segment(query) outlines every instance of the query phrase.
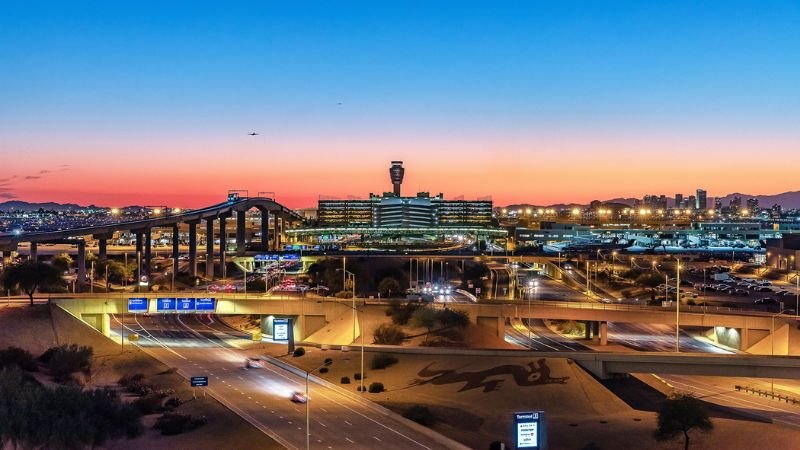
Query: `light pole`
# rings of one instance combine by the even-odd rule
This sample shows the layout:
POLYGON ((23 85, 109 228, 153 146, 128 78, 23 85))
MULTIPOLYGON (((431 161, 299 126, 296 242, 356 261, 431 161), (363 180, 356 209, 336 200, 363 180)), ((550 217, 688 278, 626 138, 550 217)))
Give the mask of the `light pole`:
POLYGON ((680 352, 680 331, 679 327, 680 301, 680 271, 681 269, 680 258, 677 258, 676 273, 676 352, 680 352))
MULTIPOLYGON (((355 304, 355 274, 343 268, 341 269, 336 269, 343 271, 344 281, 344 286, 346 286, 346 281, 348 276, 350 276, 352 283, 352 298, 353 320, 353 325, 352 342, 355 342, 356 332, 356 322, 357 318, 355 304)), ((363 337, 363 331, 362 334, 363 337)))
POLYGON ((616 267, 615 263, 618 252, 617 251, 613 251, 612 254, 612 272, 615 277, 616 275, 616 267))
POLYGON ((306 371, 305 387, 306 407, 306 449, 309 450, 310 448, 310 408, 309 385, 309 378, 311 373, 322 368, 331 365, 332 361, 330 360, 326 360, 323 365, 315 369, 310 371, 306 371))

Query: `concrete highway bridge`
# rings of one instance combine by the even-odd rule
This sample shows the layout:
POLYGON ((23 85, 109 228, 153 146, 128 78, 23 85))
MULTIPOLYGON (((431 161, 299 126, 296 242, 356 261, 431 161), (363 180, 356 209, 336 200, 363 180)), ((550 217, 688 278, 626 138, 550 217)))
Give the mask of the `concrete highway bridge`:
MULTIPOLYGON (((189 248, 189 270, 192 275, 197 275, 197 228, 202 222, 206 228, 206 276, 214 277, 214 230, 216 222, 220 243, 217 254, 220 264, 224 269, 227 235, 227 219, 236 216, 236 254, 243 255, 246 251, 245 232, 246 212, 254 208, 261 212, 261 250, 266 251, 279 249, 289 227, 302 222, 303 218, 292 210, 267 197, 251 197, 241 198, 235 197, 226 202, 199 209, 141 220, 131 221, 58 231, 0 234, 0 249, 5 259, 12 252, 17 250, 20 243, 30 243, 30 259, 36 260, 38 243, 66 243, 78 245, 77 263, 78 271, 78 280, 84 280, 86 273, 85 265, 86 251, 85 237, 91 236, 98 241, 99 259, 104 260, 107 256, 107 243, 116 233, 125 231, 136 235, 136 252, 142 256, 142 273, 150 274, 152 253, 152 231, 156 229, 171 229, 174 237, 179 235, 179 227, 183 224, 188 225, 189 248), (270 232, 269 228, 270 220, 273 224, 271 247, 269 238, 270 232)), ((179 239, 172 239, 173 271, 178 272, 179 239)))
MULTIPOLYGON (((450 308, 468 312, 471 322, 490 330, 498 336, 503 336, 506 322, 512 319, 561 319, 587 322, 599 334, 601 345, 607 340, 607 322, 665 324, 674 325, 676 318, 675 310, 653 307, 565 302, 532 302, 529 309, 527 301, 517 304, 451 304, 450 308)), ((797 330, 798 321, 795 316, 775 315, 747 312, 691 310, 680 314, 680 327, 698 327, 717 333, 720 342, 728 335, 727 345, 744 350, 757 349, 756 353, 780 355, 800 354, 800 334, 797 330)), ((352 306, 348 301, 308 299, 279 300, 261 297, 247 298, 242 294, 216 294, 216 315, 238 314, 261 315, 262 332, 270 335, 273 318, 293 318, 294 337, 300 342, 333 321, 352 318, 352 306)), ((110 335, 111 315, 127 314, 127 299, 133 296, 147 298, 150 313, 155 314, 158 295, 151 294, 117 295, 98 294, 93 296, 83 295, 50 300, 55 304, 105 334, 110 335)), ((711 356, 703 354, 703 358, 719 358, 713 367, 696 363, 670 362, 672 373, 686 374, 725 375, 726 360, 735 361, 743 367, 734 373, 744 376, 795 377, 800 379, 800 358, 782 357, 776 360, 785 361, 788 366, 771 362, 762 368, 771 375, 752 375, 744 369, 746 361, 760 363, 763 359, 755 359, 754 355, 711 356)), ((589 362, 585 364, 601 364, 592 370, 602 371, 659 372, 655 369, 644 370, 642 364, 661 364, 663 357, 655 355, 651 361, 635 352, 640 365, 626 365, 634 356, 608 356, 600 362, 589 362)), ((358 308, 383 308, 384 304, 374 302, 366 303, 362 301, 358 308)), ((349 344, 350 342, 333 342, 330 344, 349 344)), ((191 296, 183 293, 179 298, 191 296)), ((162 297, 176 294, 161 294, 162 297)))

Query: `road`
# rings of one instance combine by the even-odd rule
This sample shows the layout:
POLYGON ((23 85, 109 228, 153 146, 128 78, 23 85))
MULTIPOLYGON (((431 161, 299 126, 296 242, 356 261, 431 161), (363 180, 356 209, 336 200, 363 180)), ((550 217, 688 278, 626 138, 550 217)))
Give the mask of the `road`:
MULTIPOLYGON (((305 390, 305 379, 266 362, 262 369, 244 369, 244 363, 246 356, 255 356, 257 352, 240 349, 247 341, 244 334, 228 327, 211 315, 166 315, 140 316, 126 315, 124 322, 127 332, 135 332, 141 335, 138 345, 170 367, 176 367, 185 375, 209 375, 209 393, 254 425, 271 436, 277 436, 281 443, 290 448, 304 448, 306 443, 305 406, 290 402, 292 392, 305 390)), ((312 382, 310 386, 311 428, 311 447, 321 449, 365 449, 369 448, 394 449, 430 449, 443 448, 441 444, 394 419, 377 413, 364 402, 332 389, 312 382)), ((121 317, 114 317, 114 332, 119 334, 121 317)))
POLYGON ((585 351, 589 349, 577 342, 561 336, 555 333, 548 328, 542 320, 512 319, 506 326, 506 330, 505 341, 529 349, 536 351, 555 351, 562 352, 585 351))
MULTIPOLYGON (((648 351, 671 352, 676 350, 675 339, 675 327, 663 324, 647 324, 608 322, 608 339, 610 343, 617 343, 638 351, 648 351)), ((684 352, 730 354, 734 352, 725 350, 710 343, 699 340, 687 334, 682 330, 680 334, 680 350, 684 352)))
MULTIPOLYGON (((786 424, 796 427, 800 426, 800 405, 752 393, 735 390, 736 385, 759 389, 770 393, 773 389, 773 384, 767 379, 689 376, 675 375, 658 375, 661 379, 679 391, 691 392, 703 400, 738 410, 748 414, 768 418, 774 422, 786 424)), ((775 392, 794 399, 800 399, 800 383, 793 380, 777 380, 773 383, 775 392)))

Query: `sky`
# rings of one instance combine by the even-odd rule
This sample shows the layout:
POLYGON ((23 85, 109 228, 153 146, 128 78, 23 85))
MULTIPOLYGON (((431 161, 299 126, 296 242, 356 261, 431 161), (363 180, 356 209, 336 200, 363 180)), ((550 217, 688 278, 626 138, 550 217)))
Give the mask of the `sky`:
POLYGON ((712 197, 733 192, 768 194, 800 189, 797 174, 800 150, 800 1, 484 1, 293 1, 289 2, 115 1, 5 1, 0 6, 0 200, 53 201, 116 206, 133 204, 198 207, 223 201, 229 189, 276 192, 277 200, 291 207, 314 207, 319 196, 362 196, 391 189, 387 171, 391 160, 405 161, 404 196, 421 190, 469 198, 491 196, 497 206, 521 202, 543 204, 694 191, 704 187, 712 197))

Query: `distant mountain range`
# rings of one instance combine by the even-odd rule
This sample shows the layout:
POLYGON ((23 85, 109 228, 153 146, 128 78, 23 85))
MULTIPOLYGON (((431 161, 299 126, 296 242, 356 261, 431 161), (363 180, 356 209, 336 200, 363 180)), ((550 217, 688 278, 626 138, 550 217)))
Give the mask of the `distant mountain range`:
MULTIPOLYGON (((734 193, 726 195, 721 198, 723 206, 727 206, 734 197, 740 197, 742 200, 742 206, 745 206, 748 199, 755 198, 759 200, 759 207, 764 209, 772 207, 775 204, 779 204, 785 209, 800 209, 800 190, 771 195, 758 195, 738 193, 734 193)), ((586 204, 571 203, 567 204, 560 203, 558 204, 544 205, 522 204, 513 204, 504 207, 510 209, 541 208, 567 209, 577 207, 579 208, 589 206, 586 204)), ((642 199, 630 198, 612 198, 614 199, 602 200, 603 203, 617 203, 631 206, 642 199)), ((708 206, 712 208, 716 198, 708 197, 708 206)), ((667 197, 669 206, 674 206, 674 198, 667 197)))
POLYGON ((12 200, 0 203, 0 211, 38 211, 39 209, 61 211, 76 210, 90 208, 95 208, 99 209, 101 208, 92 206, 86 207, 80 205, 69 203, 64 204, 52 202, 36 203, 25 202, 25 201, 12 200))

